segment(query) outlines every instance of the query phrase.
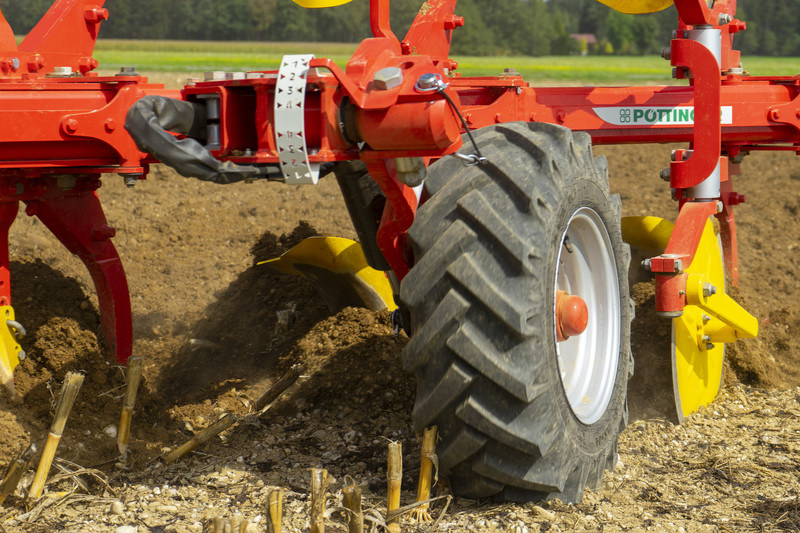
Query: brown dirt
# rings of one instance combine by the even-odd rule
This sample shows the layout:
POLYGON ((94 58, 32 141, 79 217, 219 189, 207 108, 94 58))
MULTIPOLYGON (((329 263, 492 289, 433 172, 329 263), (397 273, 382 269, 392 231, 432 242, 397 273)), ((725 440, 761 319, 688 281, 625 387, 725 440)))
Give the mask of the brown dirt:
MULTIPOLYGON (((393 336, 387 314, 349 308, 331 316, 312 286, 302 279, 272 274, 255 263, 279 253, 314 232, 356 238, 333 179, 324 180, 315 188, 265 183, 219 186, 182 178, 166 168, 155 167, 149 179, 128 190, 119 178, 107 175, 99 192, 110 221, 118 230, 115 242, 126 265, 134 314, 135 353, 146 360, 127 464, 118 463, 115 441, 104 432, 118 423, 125 369, 107 361, 100 337, 94 290, 86 270, 34 219, 21 214, 11 234, 13 300, 18 318, 29 330, 23 345, 29 356, 15 372, 19 398, 3 397, 0 412, 0 465, 6 465, 24 442, 43 443, 51 418, 53 398, 67 370, 80 370, 88 375, 59 448, 59 456, 75 464, 98 469, 109 481, 109 487, 83 476, 86 486, 63 502, 28 503, 31 515, 19 497, 11 497, 1 517, 9 531, 95 531, 130 524, 142 531, 197 531, 209 517, 244 515, 255 521, 252 531, 264 531, 266 490, 276 485, 287 489, 287 528, 305 529, 309 467, 324 466, 341 482, 349 474, 364 488, 369 506, 380 508, 386 441, 399 440, 405 444, 405 488, 412 490, 419 461, 410 419, 414 393, 414 379, 402 372, 398 358, 405 338, 393 336), (166 467, 156 458, 215 420, 225 411, 236 414, 241 423, 173 467, 166 467), (249 413, 249 404, 294 363, 304 364, 304 376, 263 418, 249 413), (276 328, 277 311, 294 309, 289 329, 276 328), (107 511, 115 499, 125 506, 121 515, 107 511)), ((800 216, 800 171, 792 155, 756 154, 747 159, 736 182, 749 201, 738 209, 741 285, 733 294, 761 320, 761 337, 728 347, 727 388, 720 400, 678 427, 662 419, 671 400, 653 378, 668 359, 668 327, 652 314, 652 285, 637 276, 633 290, 637 308, 633 340, 637 374, 631 384, 633 425, 621 437, 621 466, 607 475, 604 489, 589 492, 579 506, 500 506, 460 500, 450 507, 440 527, 492 531, 639 530, 797 529, 800 525, 799 485, 796 474, 800 449, 798 339, 799 265, 790 259, 800 216)), ((598 148, 609 157, 613 189, 622 195, 625 215, 655 214, 671 218, 676 208, 657 172, 668 165, 669 146, 598 148)), ((48 486, 50 493, 72 489, 74 477, 48 486)))

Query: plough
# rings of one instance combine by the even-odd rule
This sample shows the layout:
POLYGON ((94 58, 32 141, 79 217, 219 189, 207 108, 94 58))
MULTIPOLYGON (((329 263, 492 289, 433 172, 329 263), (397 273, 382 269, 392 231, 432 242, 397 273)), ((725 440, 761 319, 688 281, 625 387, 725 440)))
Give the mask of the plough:
MULTIPOLYGON (((734 207, 745 200, 732 186, 743 157, 754 150, 800 151, 800 77, 749 77, 732 42, 747 25, 736 18, 736 0, 676 0, 678 26, 664 54, 682 85, 634 87, 533 87, 512 70, 494 77, 463 77, 449 52, 452 36, 466 21, 456 14, 456 0, 426 0, 405 38, 390 29, 389 0, 370 0, 372 37, 363 41, 345 66, 311 55, 285 56, 278 71, 209 74, 205 80, 171 92, 126 68, 116 76, 97 76, 92 52, 99 26, 109 15, 101 0, 58 0, 18 47, 6 23, 0 32, 0 221, 0 304, 8 319, 0 334, 3 380, 8 385, 22 351, 23 317, 14 317, 10 294, 8 231, 22 202, 28 215, 37 217, 89 268, 97 289, 103 332, 111 358, 124 363, 131 354, 131 310, 124 273, 96 192, 103 174, 120 174, 130 186, 146 176, 149 164, 161 160, 182 174, 220 183, 266 179, 309 185, 332 172, 340 185, 361 245, 329 241, 308 244, 269 265, 323 279, 329 272, 348 283, 357 278, 356 299, 396 307, 395 322, 411 336, 403 355, 404 368, 417 374, 418 392, 413 417, 416 428, 439 426, 438 463, 457 493, 471 497, 579 500, 586 486, 597 486, 605 469, 615 466, 617 437, 627 421, 626 386, 634 368, 629 339, 633 308, 628 291, 629 244, 652 253, 642 265, 655 277, 656 311, 673 325, 672 359, 676 412, 680 419, 713 400, 720 387, 725 343, 757 335, 758 321, 725 293, 726 278, 739 282, 734 207), (621 218, 620 198, 609 193, 606 158, 592 156, 592 144, 683 143, 659 177, 667 181, 679 206, 675 225, 656 217, 621 218)), ((672 5, 663 0, 600 0, 624 12, 649 12, 672 5)), ((296 0, 309 8, 344 2, 296 0)))

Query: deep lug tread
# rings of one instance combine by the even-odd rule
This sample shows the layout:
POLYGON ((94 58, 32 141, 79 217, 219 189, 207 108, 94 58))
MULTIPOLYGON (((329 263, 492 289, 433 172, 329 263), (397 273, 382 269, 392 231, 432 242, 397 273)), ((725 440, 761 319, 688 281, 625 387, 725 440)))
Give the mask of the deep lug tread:
POLYGON ((440 276, 449 266, 448 258, 466 249, 476 240, 477 236, 473 230, 469 228, 465 222, 457 220, 442 234, 440 239, 435 242, 436 246, 441 248, 443 253, 427 255, 417 262, 409 275, 409 288, 405 296, 409 303, 421 304, 429 297, 430 293, 438 283, 440 276))
POLYGON ((465 368, 462 364, 454 363, 447 371, 430 393, 426 396, 417 400, 412 416, 414 424, 420 427, 426 427, 455 401, 473 382, 476 376, 475 372, 465 368))
POLYGON ((476 463, 473 469, 479 474, 519 488, 540 492, 562 492, 567 483, 567 479, 577 463, 577 457, 568 450, 569 446, 560 441, 549 454, 543 457, 530 456, 508 448, 502 447, 498 450, 486 451, 482 454, 481 461, 476 463))
POLYGON ((475 368, 482 374, 497 384, 505 388, 515 397, 522 401, 530 402, 542 386, 534 384, 531 378, 532 368, 521 368, 513 363, 513 359, 506 353, 501 353, 495 344, 481 334, 481 330, 473 323, 464 323, 456 333, 448 339, 447 346, 462 359, 475 368))
POLYGON ((483 435, 468 426, 461 426, 455 436, 448 445, 438 451, 439 465, 441 469, 450 470, 455 466, 460 464, 473 455, 479 452, 487 442, 487 438, 483 435))
POLYGON ((503 289, 487 277, 484 271, 471 254, 466 254, 459 257, 446 271, 460 283, 462 287, 485 305, 492 308, 497 317, 501 319, 506 326, 518 334, 527 334, 529 329, 526 321, 527 317, 527 312, 518 306, 511 296, 504 294, 503 289))
POLYGON ((421 366, 426 364, 431 354, 436 352, 447 340, 447 336, 442 334, 450 330, 457 331, 459 321, 467 312, 469 308, 469 302, 452 289, 439 304, 432 315, 432 319, 416 331, 402 355, 404 369, 408 371, 415 371, 421 366))
POLYGON ((531 252, 529 246, 521 239, 513 231, 493 208, 480 191, 472 191, 462 199, 458 201, 458 205, 463 211, 474 223, 479 225, 483 231, 487 235, 503 249, 515 263, 515 268, 522 269, 528 266, 527 259, 531 252))
POLYGON ((503 484, 485 477, 478 475, 473 471, 463 468, 459 468, 450 475, 451 483, 461 487, 461 495, 467 498, 476 499, 480 499, 489 498, 499 493, 503 490, 503 484))
POLYGON ((508 173, 491 162, 483 164, 486 169, 487 174, 496 182, 509 192, 510 199, 512 200, 520 211, 526 212, 530 212, 532 208, 532 203, 529 197, 525 195, 519 184, 515 181, 513 173, 508 173))
MULTIPOLYGON (((525 434, 525 428, 521 426, 519 418, 509 422, 504 421, 500 416, 480 404, 473 398, 469 398, 466 402, 462 403, 455 412, 458 418, 475 428, 497 440, 524 453, 542 455, 542 449, 535 443, 519 436, 525 434)), ((552 435, 545 440, 551 443, 556 435, 552 435)), ((547 445, 542 447, 546 451, 547 445)))

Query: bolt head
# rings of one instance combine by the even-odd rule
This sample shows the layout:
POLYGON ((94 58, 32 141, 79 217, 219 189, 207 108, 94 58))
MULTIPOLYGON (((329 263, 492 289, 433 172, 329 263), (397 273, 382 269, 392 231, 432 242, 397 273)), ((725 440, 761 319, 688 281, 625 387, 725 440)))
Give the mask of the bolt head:
POLYGON ((73 119, 68 119, 64 124, 64 129, 69 133, 74 133, 77 131, 79 124, 77 120, 73 119))
POLYGON ((717 293, 717 287, 713 285, 710 283, 705 283, 703 286, 703 296, 708 297, 717 293))
POLYGON ((671 169, 667 168, 660 171, 660 178, 664 181, 670 181, 671 177, 671 169))
POLYGON ((117 76, 138 76, 138 73, 136 71, 136 67, 132 66, 127 66, 125 67, 121 67, 120 70, 121 71, 114 75, 117 76))
POLYGON ((434 89, 437 86, 439 79, 436 74, 432 73, 428 73, 421 75, 417 82, 417 86, 419 89, 426 90, 434 89))
POLYGON ((402 70, 398 67, 387 67, 377 71, 373 79, 373 87, 377 90, 389 90, 401 86, 403 82, 404 78, 402 70))

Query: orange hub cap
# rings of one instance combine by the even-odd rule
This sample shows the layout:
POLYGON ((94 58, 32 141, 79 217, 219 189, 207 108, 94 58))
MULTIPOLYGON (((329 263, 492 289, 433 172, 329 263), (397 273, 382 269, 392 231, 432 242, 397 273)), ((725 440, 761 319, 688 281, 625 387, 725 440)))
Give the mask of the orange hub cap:
POLYGON ((571 295, 564 291, 557 291, 556 298, 556 324, 558 341, 560 342, 565 340, 572 336, 579 335, 585 331, 588 324, 588 310, 586 302, 579 296, 571 295))

